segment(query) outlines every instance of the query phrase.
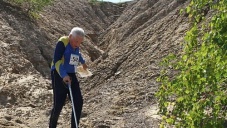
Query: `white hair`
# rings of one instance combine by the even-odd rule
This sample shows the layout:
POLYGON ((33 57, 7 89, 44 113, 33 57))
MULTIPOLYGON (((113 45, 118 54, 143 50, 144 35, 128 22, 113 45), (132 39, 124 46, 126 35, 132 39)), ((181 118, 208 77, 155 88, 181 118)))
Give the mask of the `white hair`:
POLYGON ((74 27, 71 31, 69 35, 72 35, 73 37, 80 36, 85 36, 85 33, 83 29, 79 27, 74 27))

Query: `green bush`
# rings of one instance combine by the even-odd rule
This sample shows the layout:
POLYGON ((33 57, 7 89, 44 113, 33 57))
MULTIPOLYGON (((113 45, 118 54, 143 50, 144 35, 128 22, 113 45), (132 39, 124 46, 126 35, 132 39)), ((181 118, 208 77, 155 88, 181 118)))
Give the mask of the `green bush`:
POLYGON ((185 10, 189 15, 191 29, 186 33, 184 45, 180 55, 170 55, 163 60, 162 65, 163 69, 158 80, 161 84, 159 89, 156 95, 158 99, 160 112, 163 116, 161 127, 171 126, 187 128, 222 128, 226 119, 227 109, 227 36, 227 0, 219 0, 215 1, 211 0, 191 0, 190 5, 185 10), (209 16, 205 17, 209 9, 210 11, 209 16), (174 71, 178 75, 171 75, 174 71))

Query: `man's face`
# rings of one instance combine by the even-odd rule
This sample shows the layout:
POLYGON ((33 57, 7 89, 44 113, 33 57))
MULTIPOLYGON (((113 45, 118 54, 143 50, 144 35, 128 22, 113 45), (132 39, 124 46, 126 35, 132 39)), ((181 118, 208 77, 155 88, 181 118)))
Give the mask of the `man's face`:
POLYGON ((70 43, 73 48, 76 48, 80 46, 80 45, 83 41, 84 37, 82 36, 78 36, 72 37, 74 36, 70 35, 70 43))

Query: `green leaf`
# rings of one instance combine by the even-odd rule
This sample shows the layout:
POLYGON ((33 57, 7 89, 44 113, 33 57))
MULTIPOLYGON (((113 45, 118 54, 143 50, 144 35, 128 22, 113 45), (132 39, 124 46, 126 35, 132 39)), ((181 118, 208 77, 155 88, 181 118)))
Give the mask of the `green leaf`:
POLYGON ((191 7, 187 7, 186 10, 187 13, 190 13, 191 9, 191 7))
POLYGON ((166 118, 166 122, 170 124, 173 124, 174 120, 172 118, 168 118, 167 120, 166 118))
POLYGON ((186 90, 185 93, 188 94, 191 92, 188 90, 186 90))
POLYGON ((177 102, 181 102, 185 99, 183 97, 179 97, 178 99, 177 97, 177 102))

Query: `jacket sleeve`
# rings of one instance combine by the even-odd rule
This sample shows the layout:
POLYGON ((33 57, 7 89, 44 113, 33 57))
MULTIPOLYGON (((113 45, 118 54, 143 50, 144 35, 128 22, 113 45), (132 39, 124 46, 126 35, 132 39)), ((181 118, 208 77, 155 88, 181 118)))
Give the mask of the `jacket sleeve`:
POLYGON ((63 42, 61 41, 59 41, 56 46, 54 54, 54 61, 53 59, 54 65, 59 75, 63 78, 68 75, 66 71, 63 66, 64 60, 61 58, 65 57, 62 55, 64 55, 65 47, 63 42))

